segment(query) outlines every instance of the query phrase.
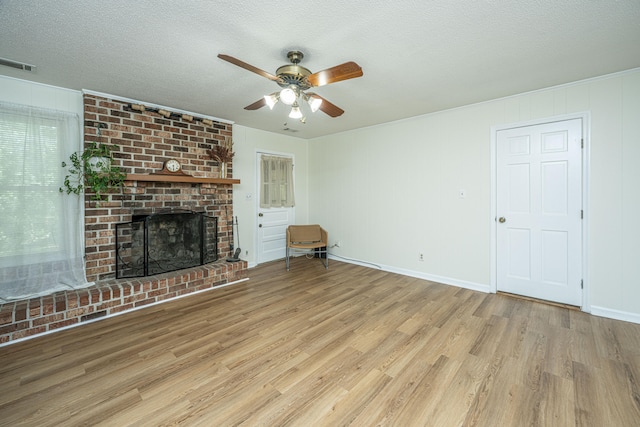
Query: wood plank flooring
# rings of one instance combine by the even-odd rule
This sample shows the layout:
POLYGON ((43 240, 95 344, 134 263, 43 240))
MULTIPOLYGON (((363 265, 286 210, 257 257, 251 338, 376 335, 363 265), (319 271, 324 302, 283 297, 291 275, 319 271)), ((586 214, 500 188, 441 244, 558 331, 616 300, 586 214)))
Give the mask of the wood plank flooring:
POLYGON ((195 426, 640 426, 640 325, 591 316, 581 312, 495 294, 485 294, 335 261, 326 271, 319 260, 293 259, 290 273, 285 271, 284 260, 250 269, 248 281, 0 348, 0 426, 77 426, 81 425, 136 426, 186 425, 195 426))

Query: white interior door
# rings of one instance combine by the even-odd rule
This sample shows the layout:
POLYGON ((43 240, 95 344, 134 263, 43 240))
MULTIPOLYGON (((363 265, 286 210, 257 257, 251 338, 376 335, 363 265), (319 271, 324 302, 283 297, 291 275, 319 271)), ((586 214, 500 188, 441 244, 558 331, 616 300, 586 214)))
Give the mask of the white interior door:
MULTIPOLYGON (((257 264, 285 258, 286 244, 286 230, 289 225, 294 224, 295 218, 295 207, 271 208, 260 208, 259 197, 256 197, 257 201, 257 264)), ((260 187, 260 155, 265 154, 276 155, 280 156, 282 154, 262 153, 258 153, 256 164, 257 169, 256 174, 258 178, 257 189, 259 195, 260 187)))
POLYGON ((580 306, 582 299, 582 119, 563 121, 498 131, 496 136, 497 148, 497 207, 497 290, 552 301, 580 306))

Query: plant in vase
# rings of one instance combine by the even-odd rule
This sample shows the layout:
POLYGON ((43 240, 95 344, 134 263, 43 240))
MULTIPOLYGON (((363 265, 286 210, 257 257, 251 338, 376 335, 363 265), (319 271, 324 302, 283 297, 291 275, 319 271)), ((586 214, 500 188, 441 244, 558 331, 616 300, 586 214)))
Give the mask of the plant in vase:
POLYGON ((104 200, 105 194, 114 189, 122 187, 126 178, 126 174, 118 167, 112 165, 113 159, 110 147, 107 145, 90 142, 84 151, 71 154, 70 159, 70 165, 63 161, 61 166, 68 169, 68 173, 65 177, 63 185, 58 191, 72 194, 81 195, 85 189, 89 189, 95 193, 91 196, 91 200, 95 200, 98 207, 100 201, 104 200))
POLYGON ((233 147, 233 143, 230 141, 228 142, 226 141, 214 146, 209 151, 209 155, 210 159, 218 162, 220 167, 220 178, 226 178, 227 172, 227 163, 231 162, 233 157, 235 153, 232 151, 233 147))

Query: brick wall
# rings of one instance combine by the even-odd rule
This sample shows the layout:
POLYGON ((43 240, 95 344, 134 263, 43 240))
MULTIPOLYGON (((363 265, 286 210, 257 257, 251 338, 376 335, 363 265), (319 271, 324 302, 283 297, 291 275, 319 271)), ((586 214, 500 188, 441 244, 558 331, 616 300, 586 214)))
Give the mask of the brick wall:
MULTIPOLYGON (((113 146, 113 155, 117 165, 121 166, 125 172, 135 174, 149 174, 161 170, 164 162, 172 157, 179 160, 185 173, 197 177, 218 177, 220 172, 218 163, 208 158, 208 151, 215 145, 231 141, 232 132, 231 124, 216 122, 209 125, 197 120, 186 120, 176 113, 167 118, 154 111, 136 111, 127 103, 93 96, 85 95, 85 144, 95 141, 113 146)), ((232 236, 231 225, 233 212, 231 184, 144 182, 127 181, 122 193, 110 195, 109 201, 97 204, 90 200, 90 192, 86 195, 85 206, 87 277, 88 281, 101 280, 115 277, 115 223, 131 221, 132 214, 141 212, 150 213, 175 208, 187 208, 218 217, 218 245, 220 256, 225 257, 229 255, 232 236)), ((227 167, 227 174, 231 177, 232 167, 231 163, 227 167)))
MULTIPOLYGON (((85 194, 85 241, 87 281, 96 281, 96 285, 84 290, 59 292, 54 295, 0 305, 0 343, 6 342, 134 308, 196 291, 215 287, 246 276, 247 262, 227 263, 226 258, 231 255, 233 206, 232 202, 233 186, 229 184, 127 181, 122 191, 115 192, 99 203, 90 200, 91 193, 85 194), (133 214, 160 212, 173 208, 186 208, 218 217, 218 252, 220 261, 203 266, 139 279, 115 279, 115 224, 131 221, 133 214)), ((149 174, 161 170, 165 161, 172 157, 180 161, 185 173, 197 177, 218 178, 221 171, 218 163, 208 158, 208 151, 216 144, 230 143, 233 125, 216 121, 209 123, 176 113, 166 117, 155 111, 138 111, 127 102, 90 95, 84 95, 85 144, 94 141, 111 145, 116 164, 129 174, 149 174)), ((227 176, 232 177, 232 164, 227 164, 227 176)))

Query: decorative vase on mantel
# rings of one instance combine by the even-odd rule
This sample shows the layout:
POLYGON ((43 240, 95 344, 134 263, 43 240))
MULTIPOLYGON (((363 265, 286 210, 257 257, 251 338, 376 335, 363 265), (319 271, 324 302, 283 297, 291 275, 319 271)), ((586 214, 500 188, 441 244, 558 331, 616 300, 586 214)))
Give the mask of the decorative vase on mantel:
POLYGON ((214 145, 209 151, 209 159, 218 162, 219 170, 219 177, 222 179, 226 179, 228 173, 227 169, 228 167, 228 163, 232 161, 234 154, 232 150, 232 142, 227 141, 220 144, 214 145))

